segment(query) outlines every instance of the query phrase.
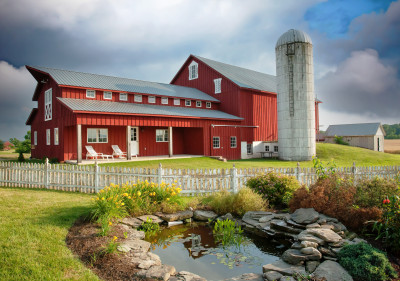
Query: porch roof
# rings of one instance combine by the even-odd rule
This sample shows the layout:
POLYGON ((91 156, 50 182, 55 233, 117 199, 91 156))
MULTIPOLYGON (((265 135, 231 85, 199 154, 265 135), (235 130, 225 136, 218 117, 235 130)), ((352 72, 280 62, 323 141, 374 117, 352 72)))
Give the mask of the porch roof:
POLYGON ((157 116, 167 116, 171 117, 175 116, 182 117, 192 117, 212 119, 220 119, 243 120, 243 118, 239 117, 217 110, 206 109, 190 108, 171 106, 152 105, 144 104, 129 103, 105 101, 93 100, 78 99, 62 98, 58 97, 57 99, 68 108, 75 112, 92 112, 120 114, 146 115, 157 116))

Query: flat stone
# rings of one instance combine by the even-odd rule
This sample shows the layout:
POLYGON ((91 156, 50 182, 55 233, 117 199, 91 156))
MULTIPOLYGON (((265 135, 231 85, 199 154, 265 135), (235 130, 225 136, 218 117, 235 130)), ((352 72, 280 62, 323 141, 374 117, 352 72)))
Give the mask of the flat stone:
POLYGON ((169 281, 207 281, 206 279, 200 276, 190 272, 185 271, 181 271, 175 275, 170 277, 169 281))
POLYGON ((319 218, 319 213, 317 212, 312 208, 299 208, 301 209, 297 209, 294 213, 291 214, 291 219, 297 223, 302 224, 310 224, 316 222, 319 218))
POLYGON ((217 220, 224 220, 228 219, 230 220, 234 220, 234 218, 231 213, 228 213, 224 215, 217 218, 217 220))
POLYGON ((142 223, 142 221, 136 218, 130 217, 125 217, 127 218, 123 218, 120 222, 125 225, 135 228, 138 228, 142 223))
POLYGON ((350 242, 353 244, 363 243, 367 243, 367 241, 363 239, 359 238, 355 238, 350 242))
POLYGON ((306 274, 305 269, 303 266, 298 266, 292 265, 287 263, 282 260, 279 260, 275 262, 270 264, 268 264, 263 266, 263 272, 265 273, 271 271, 276 271, 284 275, 292 275, 296 272, 302 274, 306 274))
POLYGON ((275 215, 266 215, 268 216, 264 216, 259 219, 260 224, 261 223, 265 223, 270 221, 275 218, 275 215))
POLYGON ((142 221, 142 222, 146 222, 147 218, 151 219, 153 223, 157 223, 160 224, 164 221, 159 217, 154 215, 144 215, 136 218, 142 221))
POLYGON ((306 268, 307 272, 312 273, 314 272, 316 268, 320 265, 320 262, 318 261, 307 261, 306 264, 306 268))
POLYGON ((324 243, 326 242, 322 239, 313 235, 308 232, 310 230, 304 230, 299 234, 297 238, 301 241, 305 241, 314 242, 320 245, 326 244, 324 243))
POLYGON ((213 220, 218 216, 215 212, 211 211, 198 210, 194 211, 193 216, 194 219, 200 221, 204 221, 213 220))
POLYGON ((193 216, 193 212, 189 210, 185 211, 183 211, 175 213, 169 214, 160 214, 160 218, 168 222, 176 221, 180 221, 185 219, 192 218, 193 216))
POLYGON ((338 221, 338 219, 327 216, 323 214, 319 214, 320 219, 325 220, 325 222, 332 222, 337 223, 338 221))
POLYGON ((174 267, 169 265, 159 265, 157 266, 153 266, 146 270, 140 270, 137 274, 138 276, 147 278, 160 279, 165 281, 169 279, 171 275, 174 275, 176 271, 174 267))
POLYGON ((291 219, 291 215, 288 213, 279 213, 274 215, 275 219, 279 219, 282 220, 287 221, 291 219))
POLYGON ((239 276, 231 278, 225 279, 222 281, 239 281, 243 280, 256 281, 264 281, 263 275, 259 274, 251 273, 246 273, 239 276))
POLYGON ((352 240, 357 237, 357 234, 353 232, 349 232, 348 234, 347 232, 346 239, 351 240, 352 240))
POLYGON ((290 276, 284 276, 279 280, 282 281, 297 281, 297 280, 290 276))
POLYGON ((332 257, 336 257, 336 255, 333 251, 328 248, 324 247, 320 247, 319 250, 324 257, 328 256, 332 257))
POLYGON ((285 222, 290 226, 301 229, 306 229, 306 226, 304 225, 299 224, 290 219, 285 222))
POLYGON ((288 264, 297 265, 303 264, 303 262, 307 260, 307 259, 306 255, 301 253, 299 250, 293 249, 288 249, 282 254, 281 259, 288 264))
POLYGON ((353 280, 353 279, 342 266, 338 263, 333 261, 327 260, 326 260, 318 266, 316 270, 314 271, 313 275, 318 278, 326 278, 326 281, 349 281, 353 280))
POLYGON ((298 229, 288 226, 286 222, 282 220, 277 220, 275 219, 270 221, 270 227, 273 229, 277 230, 291 233, 298 234, 303 230, 299 229, 298 229))
POLYGON ((292 244, 291 247, 293 249, 299 249, 303 248, 302 244, 298 242, 296 242, 292 244))
POLYGON ((342 237, 337 234, 333 231, 329 229, 318 229, 312 228, 314 229, 309 229, 307 230, 309 234, 311 234, 320 238, 327 242, 331 243, 335 243, 343 239, 342 238, 342 237))
POLYGON ((306 227, 307 229, 312 228, 321 228, 321 226, 317 223, 314 223, 306 225, 306 227))
POLYGON ((143 240, 138 239, 134 239, 132 240, 128 239, 124 241, 118 246, 117 250, 121 252, 127 252, 131 251, 138 252, 148 252, 151 245, 152 244, 148 242, 143 240))
POLYGON ((168 227, 174 226, 177 225, 183 224, 183 221, 169 221, 167 225, 168 225, 168 227))
POLYGON ((269 215, 274 214, 270 212, 258 211, 247 211, 242 218, 242 221, 247 224, 254 227, 260 227, 261 225, 259 221, 260 218, 269 215))
POLYGON ((333 227, 333 231, 337 232, 342 231, 346 231, 347 229, 342 223, 338 222, 327 222, 328 225, 332 225, 333 227))
POLYGON ((342 248, 331 248, 331 251, 337 256, 339 252, 340 252, 342 248))
POLYGON ((350 244, 350 241, 346 239, 343 239, 335 243, 330 243, 328 244, 332 247, 344 247, 346 245, 350 244))
POLYGON ((270 271, 265 273, 264 273, 263 277, 269 281, 276 281, 280 280, 283 275, 280 273, 276 271, 270 271))
POLYGON ((147 269, 155 265, 161 265, 161 261, 158 255, 150 252, 143 253, 133 253, 130 257, 130 263, 135 264, 138 268, 143 269, 147 269))
POLYGON ((334 226, 330 224, 324 224, 320 226, 322 227, 320 228, 327 229, 333 230, 334 228, 334 226))
POLYGON ((145 233, 144 231, 140 231, 135 229, 130 226, 124 224, 120 224, 117 226, 120 226, 124 233, 125 234, 127 235, 127 239, 133 240, 138 239, 142 239, 142 241, 145 237, 145 233))
POLYGON ((318 247, 318 243, 307 241, 302 241, 300 244, 301 247, 304 248, 311 247, 316 248, 318 247))
POLYGON ((322 257, 326 260, 328 260, 332 261, 337 262, 337 258, 332 257, 328 256, 324 256, 322 257))
POLYGON ((312 247, 305 247, 307 248, 303 248, 299 251, 303 254, 308 255, 318 256, 320 260, 322 257, 322 255, 316 248, 312 247))

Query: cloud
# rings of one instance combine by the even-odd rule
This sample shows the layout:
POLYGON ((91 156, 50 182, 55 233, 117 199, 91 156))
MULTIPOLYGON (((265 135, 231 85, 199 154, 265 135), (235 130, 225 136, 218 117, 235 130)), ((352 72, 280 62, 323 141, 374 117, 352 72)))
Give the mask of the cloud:
POLYGON ((350 54, 352 55, 340 64, 335 71, 329 72, 322 78, 317 81, 316 90, 320 98, 324 103, 323 107, 331 111, 346 113, 357 114, 361 116, 373 116, 380 119, 390 118, 400 120, 400 112, 398 108, 400 103, 400 82, 397 76, 397 69, 382 62, 376 50, 367 49, 362 51, 355 51, 350 54))

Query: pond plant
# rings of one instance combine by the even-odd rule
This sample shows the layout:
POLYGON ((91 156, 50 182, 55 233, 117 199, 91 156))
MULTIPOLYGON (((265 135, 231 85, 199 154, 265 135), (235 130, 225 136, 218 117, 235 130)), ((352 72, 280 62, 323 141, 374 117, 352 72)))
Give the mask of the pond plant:
POLYGON ((151 218, 147 217, 145 222, 144 222, 139 226, 138 230, 140 230, 144 231, 146 236, 151 236, 155 234, 160 231, 160 227, 158 223, 153 222, 151 218))
POLYGON ((244 240, 243 231, 240 226, 237 225, 236 222, 228 219, 224 220, 217 220, 215 224, 214 225, 213 232, 216 242, 220 242, 224 247, 227 246, 231 246, 233 245, 239 248, 242 243, 244 240))

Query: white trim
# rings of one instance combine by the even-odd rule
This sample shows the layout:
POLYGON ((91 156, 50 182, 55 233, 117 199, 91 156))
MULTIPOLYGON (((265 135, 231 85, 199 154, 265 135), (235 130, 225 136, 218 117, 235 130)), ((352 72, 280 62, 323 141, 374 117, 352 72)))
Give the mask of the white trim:
POLYGON ((119 93, 119 100, 122 101, 128 101, 128 94, 126 93, 119 93), (127 98, 122 98, 124 96, 127 98))
POLYGON ((161 104, 168 104, 168 97, 161 97, 161 104))
POLYGON ((51 88, 45 91, 44 115, 44 120, 47 121, 52 120, 52 113, 53 109, 52 104, 52 88, 51 88))
POLYGON ((221 90, 222 78, 217 78, 219 79, 214 79, 215 93, 216 94, 221 93, 221 90))
POLYGON ((156 142, 169 142, 169 134, 168 129, 156 129, 156 142), (160 138, 159 137, 163 139, 161 140, 157 139, 160 138))
POLYGON ((197 63, 194 61, 192 61, 188 68, 189 68, 189 80, 193 80, 198 78, 198 63, 197 63))
POLYGON ((148 103, 156 103, 156 97, 154 96, 148 96, 148 103))
POLYGON ((108 91, 104 91, 103 94, 103 99, 108 100, 112 100, 112 92, 108 91))
POLYGON ((174 98, 174 105, 180 106, 180 99, 178 98, 174 98))
POLYGON ((230 147, 233 148, 237 148, 237 137, 235 136, 231 136, 230 139, 230 147), (234 146, 232 146, 232 140, 234 140, 234 146))
POLYGON ((248 155, 252 155, 253 153, 253 148, 254 150, 253 145, 253 143, 247 143, 246 150, 248 155))
POLYGON ((206 102, 206 108, 211 108, 211 102, 206 102))
POLYGON ((142 95, 139 95, 135 94, 134 97, 134 102, 140 102, 141 104, 142 100, 142 95))
POLYGON ((185 106, 191 106, 191 100, 186 99, 185 102, 185 106))
POLYGON ((213 149, 219 149, 220 147, 220 137, 218 136, 213 136, 213 149), (217 145, 219 146, 216 146, 217 145))
POLYGON ((274 148, 274 152, 279 152, 279 148, 278 145, 275 145, 274 148))
MULTIPOLYGON (((108 129, 106 128, 87 128, 87 143, 108 143, 108 129), (89 141, 89 130, 95 130, 95 137, 96 141, 89 141), (101 130, 105 130, 106 134, 106 141, 99 141, 100 137, 101 130)), ((95 139, 93 138, 92 138, 90 139, 95 139)))
POLYGON ((34 144, 36 147, 37 143, 37 131, 34 131, 34 144))
POLYGON ((202 101, 196 101, 196 107, 202 107, 202 101))
POLYGON ((58 128, 54 128, 54 145, 59 145, 59 132, 58 128))
POLYGON ((46 145, 51 145, 51 133, 50 129, 46 129, 46 145))
POLYGON ((270 146, 269 145, 265 145, 265 149, 264 147, 265 151, 265 152, 269 152, 270 150, 270 146))
POLYGON ((96 96, 96 92, 95 90, 91 90, 87 89, 86 92, 86 98, 95 98, 96 96))

